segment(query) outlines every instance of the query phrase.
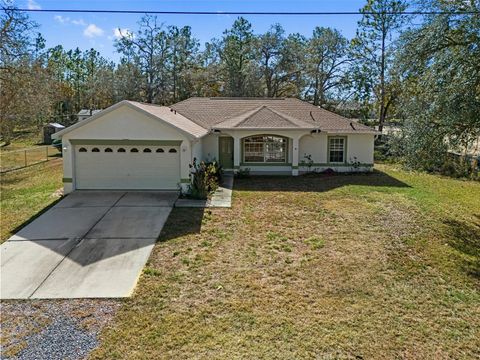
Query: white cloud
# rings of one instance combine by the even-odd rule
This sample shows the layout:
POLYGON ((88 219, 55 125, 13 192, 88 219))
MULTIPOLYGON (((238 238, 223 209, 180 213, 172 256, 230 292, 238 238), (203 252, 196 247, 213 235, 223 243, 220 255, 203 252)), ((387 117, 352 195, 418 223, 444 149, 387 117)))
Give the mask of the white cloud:
POLYGON ((132 32, 127 28, 122 29, 120 28, 115 28, 114 27, 113 32, 114 37, 118 39, 122 37, 132 37, 134 36, 132 32))
POLYGON ((38 3, 33 0, 28 0, 27 5, 28 9, 31 10, 40 10, 41 8, 41 7, 38 3))
POLYGON ((86 37, 92 38, 97 36, 101 36, 104 34, 104 30, 94 24, 89 24, 85 29, 83 33, 86 37))
POLYGON ((55 15, 54 18, 54 20, 60 23, 64 24, 70 22, 70 18, 68 17, 64 17, 60 15, 55 15))
POLYGON ((74 20, 76 19, 72 20, 71 19, 71 23, 75 25, 78 25, 85 26, 88 24, 82 19, 74 20))
POLYGON ((71 19, 70 17, 66 17, 59 15, 55 15, 54 18, 54 20, 62 24, 71 24, 79 26, 87 26, 87 23, 82 19, 71 19))

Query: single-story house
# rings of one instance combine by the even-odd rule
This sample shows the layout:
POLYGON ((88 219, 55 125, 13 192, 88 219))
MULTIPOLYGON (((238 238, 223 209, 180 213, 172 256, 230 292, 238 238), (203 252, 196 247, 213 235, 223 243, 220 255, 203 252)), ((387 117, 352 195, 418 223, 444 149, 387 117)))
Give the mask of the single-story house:
POLYGON ((378 133, 373 129, 297 99, 289 98, 207 98, 193 97, 168 107, 129 101, 122 101, 98 113, 55 134, 54 138, 62 138, 65 193, 78 189, 173 189, 186 188, 190 182, 190 166, 194 159, 207 161, 216 160, 227 170, 235 171, 248 168, 252 174, 290 174, 294 176, 312 169, 321 170, 330 168, 340 172, 372 170, 373 164, 374 138, 378 133))

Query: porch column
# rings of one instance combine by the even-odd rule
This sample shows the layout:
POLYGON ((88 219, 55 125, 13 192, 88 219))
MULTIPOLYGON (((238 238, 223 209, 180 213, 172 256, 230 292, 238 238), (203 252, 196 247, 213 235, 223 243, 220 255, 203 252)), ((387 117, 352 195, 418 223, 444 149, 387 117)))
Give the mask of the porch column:
POLYGON ((292 143, 293 150, 292 153, 292 176, 298 176, 299 172, 299 137, 294 137, 292 143))
POLYGON ((234 141, 234 166, 234 173, 235 173, 240 169, 241 149, 241 139, 237 136, 235 136, 233 137, 234 141))

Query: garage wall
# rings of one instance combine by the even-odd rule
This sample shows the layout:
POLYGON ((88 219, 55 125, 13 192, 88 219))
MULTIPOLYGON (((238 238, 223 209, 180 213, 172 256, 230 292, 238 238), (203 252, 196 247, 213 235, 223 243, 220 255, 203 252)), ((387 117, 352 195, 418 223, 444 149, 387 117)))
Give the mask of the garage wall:
POLYGON ((99 118, 64 135, 63 139, 126 139, 179 140, 187 140, 186 136, 171 126, 131 108, 125 105, 107 113, 99 118))
MULTIPOLYGON (((132 108, 127 105, 124 105, 104 114, 90 122, 62 136, 64 163, 64 189, 65 193, 70 192, 76 188, 75 179, 75 153, 74 148, 79 145, 72 145, 80 140, 88 140, 101 142, 102 140, 141 141, 149 140, 158 141, 180 141, 180 181, 185 182, 189 177, 189 170, 188 165, 191 163, 193 150, 189 139, 185 134, 173 127, 157 119, 132 108)), ((196 152, 201 154, 201 148, 197 147, 196 152)))

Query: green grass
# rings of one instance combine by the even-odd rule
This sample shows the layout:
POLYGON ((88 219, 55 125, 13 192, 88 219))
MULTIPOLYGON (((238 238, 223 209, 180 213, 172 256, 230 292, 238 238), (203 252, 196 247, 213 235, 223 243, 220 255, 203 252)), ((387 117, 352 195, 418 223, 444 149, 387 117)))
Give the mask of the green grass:
POLYGON ((1 221, 0 242, 7 240, 15 231, 16 228, 59 198, 54 192, 62 187, 62 163, 61 159, 57 159, 48 162, 39 164, 23 169, 1 174, 0 188, 1 196, 1 221))
POLYGON ((391 166, 379 166, 380 171, 370 175, 284 178, 279 177, 236 180, 232 209, 174 209, 151 256, 133 297, 127 300, 115 319, 115 323, 103 332, 101 346, 92 354, 91 358, 200 358, 221 359, 254 358, 425 359, 476 358, 480 353, 480 274, 479 251, 480 227, 480 183, 456 180, 425 174, 409 173, 391 166))

